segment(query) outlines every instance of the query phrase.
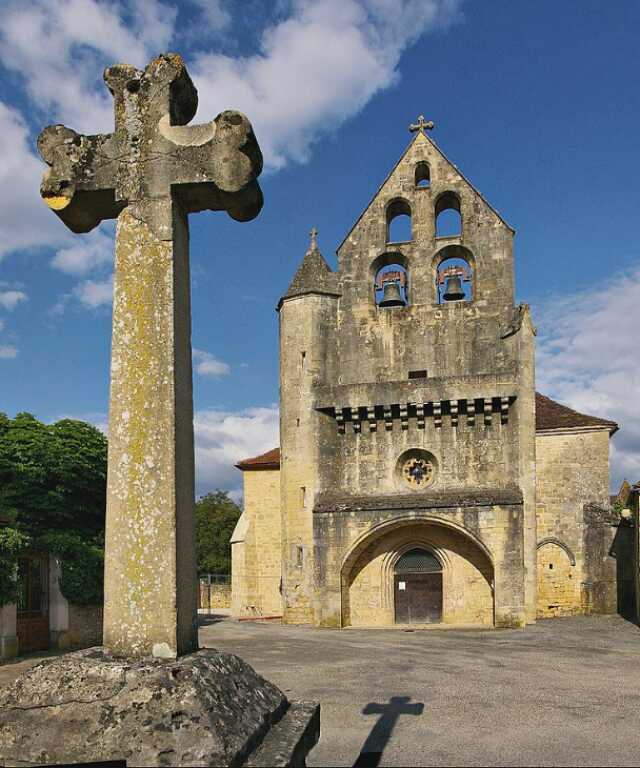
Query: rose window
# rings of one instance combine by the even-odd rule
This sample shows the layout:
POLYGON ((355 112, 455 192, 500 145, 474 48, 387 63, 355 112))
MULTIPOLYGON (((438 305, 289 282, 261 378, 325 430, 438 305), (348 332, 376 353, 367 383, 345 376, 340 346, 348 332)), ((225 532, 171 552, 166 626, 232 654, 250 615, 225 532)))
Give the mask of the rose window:
POLYGON ((403 465, 402 472, 404 480, 410 485, 417 488, 427 486, 433 480, 434 472, 434 464, 427 458, 414 456, 406 460, 403 465))

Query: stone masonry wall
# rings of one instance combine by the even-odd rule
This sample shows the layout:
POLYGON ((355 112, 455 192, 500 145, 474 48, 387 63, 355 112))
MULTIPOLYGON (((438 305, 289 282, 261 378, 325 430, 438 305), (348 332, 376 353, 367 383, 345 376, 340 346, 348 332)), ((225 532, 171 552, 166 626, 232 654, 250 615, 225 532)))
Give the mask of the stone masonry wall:
POLYGON ((507 506, 398 510, 384 509, 314 514, 317 601, 316 612, 318 624, 336 627, 352 624, 393 624, 392 604, 386 597, 392 576, 388 570, 383 574, 381 562, 411 540, 417 544, 431 542, 444 553, 442 558, 449 561, 450 573, 445 577, 444 590, 445 612, 443 620, 450 623, 485 623, 495 620, 496 626, 523 626, 525 622, 522 536, 523 528, 522 505, 507 506), (495 603, 491 602, 492 616, 489 620, 488 594, 478 578, 479 573, 494 587, 495 603), (471 590, 469 607, 464 607, 462 598, 467 599, 466 588, 471 590))
MULTIPOLYGON (((513 231, 426 135, 418 134, 338 249, 338 269, 335 275, 338 296, 312 291, 283 299, 280 309, 281 455, 281 495, 283 514, 283 593, 285 621, 338 626, 343 621, 339 580, 343 557, 354 540, 351 520, 339 513, 315 514, 318 499, 327 493, 364 496, 395 495, 403 488, 397 467, 405 450, 423 449, 433 454, 437 468, 433 491, 463 492, 476 488, 521 491, 525 503, 502 514, 498 533, 485 513, 458 510, 461 527, 480 526, 474 533, 484 540, 494 537, 496 556, 496 624, 518 625, 535 617, 535 507, 533 501, 534 446, 533 433, 533 332, 527 310, 514 305, 513 231), (472 301, 439 303, 436 286, 437 266, 447 258, 464 258, 473 273, 472 301), (379 268, 398 263, 407 270, 408 306, 376 307, 374 281, 379 268), (435 224, 442 200, 457 200, 463 222, 460 235, 438 237, 435 224), (388 242, 388 220, 399 209, 411 211, 411 239, 404 242, 388 242), (430 167, 430 186, 416 186, 416 167, 425 161, 430 167), (462 415, 454 418, 459 403, 462 415)), ((364 508, 358 512, 358 524, 372 527, 380 517, 364 508)), ((411 508, 389 511, 389 517, 414 513, 411 508)))
POLYGON ((609 556, 607 546, 594 546, 587 542, 606 536, 611 543, 615 533, 615 528, 593 530, 587 535, 584 506, 591 503, 606 510, 609 506, 609 434, 607 428, 588 431, 567 430, 536 434, 536 476, 538 559, 538 617, 545 617, 590 612, 590 594, 599 589, 608 572, 615 580, 615 562, 609 556))
POLYGON ((242 559, 234 549, 240 545, 234 544, 233 580, 232 587, 235 594, 239 588, 238 577, 242 573, 245 591, 243 595, 233 594, 233 613, 237 616, 278 616, 282 614, 282 602, 280 593, 281 561, 280 471, 276 470, 244 470, 244 514, 246 518, 246 531, 242 559))

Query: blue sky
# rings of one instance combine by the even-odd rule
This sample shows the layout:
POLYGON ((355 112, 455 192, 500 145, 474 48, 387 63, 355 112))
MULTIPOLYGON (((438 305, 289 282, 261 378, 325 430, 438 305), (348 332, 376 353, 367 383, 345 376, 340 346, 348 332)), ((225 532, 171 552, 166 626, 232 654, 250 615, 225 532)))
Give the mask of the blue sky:
POLYGON ((209 120, 225 108, 238 108, 249 114, 266 157, 264 210, 256 221, 241 226, 218 212, 190 217, 192 239, 194 379, 199 490, 240 487, 234 461, 277 444, 278 361, 276 304, 306 251, 310 227, 318 227, 321 251, 333 265, 335 249, 410 140, 407 125, 422 113, 437 123, 432 137, 516 230, 517 297, 531 304, 538 329, 538 378, 540 390, 582 410, 618 420, 623 428, 615 438, 611 461, 615 484, 623 476, 640 480, 640 377, 633 359, 640 317, 640 248, 635 236, 640 200, 638 165, 640 4, 633 2, 480 2, 476 0, 299 0, 274 2, 101 2, 97 0, 7 1, 0 36, 0 179, 5 192, 0 219, 0 409, 12 415, 26 409, 47 422, 65 415, 106 422, 110 333, 110 283, 113 227, 105 225, 89 236, 71 236, 39 200, 38 189, 42 166, 34 151, 35 136, 47 124, 60 121, 82 132, 109 131, 112 122, 111 99, 101 80, 102 67, 124 59, 139 66, 164 49, 183 53, 202 99, 196 121, 209 120))

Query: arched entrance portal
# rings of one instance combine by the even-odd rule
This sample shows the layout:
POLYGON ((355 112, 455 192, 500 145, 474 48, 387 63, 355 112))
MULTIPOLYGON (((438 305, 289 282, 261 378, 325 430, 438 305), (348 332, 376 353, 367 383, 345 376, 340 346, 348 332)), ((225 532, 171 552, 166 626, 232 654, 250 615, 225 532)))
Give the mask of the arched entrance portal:
POLYGON ((343 559, 341 571, 341 595, 342 625, 366 627, 413 623, 481 625, 490 626, 494 624, 494 573, 491 557, 485 546, 471 533, 452 521, 434 517, 407 515, 382 522, 357 539, 343 559))
POLYGON ((404 553, 397 561, 394 568, 394 584, 395 622, 399 624, 412 623, 440 623, 442 619, 443 587, 442 564, 432 552, 422 548, 414 548, 404 553))

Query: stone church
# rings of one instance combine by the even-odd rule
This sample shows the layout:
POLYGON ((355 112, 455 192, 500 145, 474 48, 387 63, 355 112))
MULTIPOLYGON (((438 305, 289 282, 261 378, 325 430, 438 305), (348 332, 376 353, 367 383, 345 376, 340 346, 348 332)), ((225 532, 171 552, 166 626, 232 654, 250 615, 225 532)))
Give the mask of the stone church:
POLYGON ((278 308, 280 328, 280 448, 238 463, 244 477, 244 512, 232 537, 232 611, 235 616, 282 617, 282 621, 328 627, 433 624, 520 627, 541 617, 617 610, 616 544, 620 520, 609 509, 609 440, 618 427, 613 422, 579 413, 535 392, 535 333, 528 306, 514 303, 513 230, 426 133, 433 126, 420 117, 408 147, 337 250, 338 269, 333 273, 319 251, 316 235, 278 308))

